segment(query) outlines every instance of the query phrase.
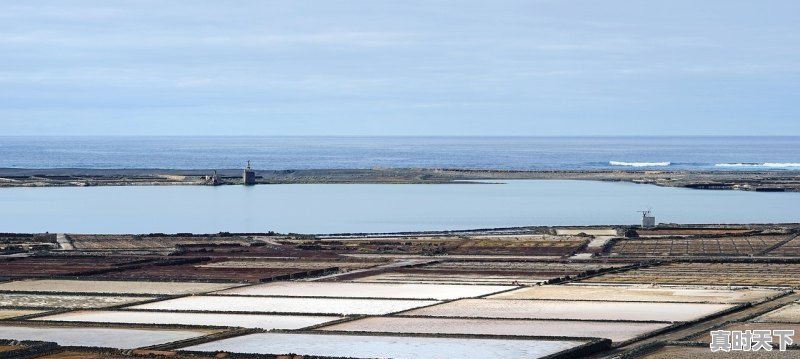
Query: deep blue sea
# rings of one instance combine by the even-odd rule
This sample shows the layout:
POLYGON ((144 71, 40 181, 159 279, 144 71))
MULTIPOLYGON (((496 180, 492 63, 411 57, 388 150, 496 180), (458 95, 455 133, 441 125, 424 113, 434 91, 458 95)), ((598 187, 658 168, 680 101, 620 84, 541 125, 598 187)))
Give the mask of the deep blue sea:
POLYGON ((695 169, 715 170, 756 169, 800 169, 800 137, 0 137, 0 168, 112 168, 219 169, 241 168, 248 159, 256 169, 323 169, 346 168, 457 168, 529 170, 534 169, 695 169))

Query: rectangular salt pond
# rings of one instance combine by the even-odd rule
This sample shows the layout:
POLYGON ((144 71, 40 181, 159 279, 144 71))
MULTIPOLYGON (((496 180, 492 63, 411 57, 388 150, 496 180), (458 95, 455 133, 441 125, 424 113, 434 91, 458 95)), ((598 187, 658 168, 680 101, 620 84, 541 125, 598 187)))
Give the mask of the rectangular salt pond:
POLYGON ((790 303, 790 304, 769 312, 757 318, 753 321, 757 322, 776 323, 793 323, 800 324, 800 304, 796 303, 790 303))
POLYGON ((712 314, 734 306, 725 304, 618 302, 579 301, 520 300, 486 299, 465 299, 457 301, 411 311, 404 315, 425 316, 479 318, 567 319, 580 320, 618 320, 641 321, 662 321, 666 322, 687 321, 712 314))
POLYGON ((515 288, 515 286, 469 285, 412 284, 406 284, 335 282, 278 282, 237 288, 220 292, 220 294, 237 295, 286 296, 332 297, 392 298, 446 300, 481 296, 515 288))
POLYGON ((263 354, 285 354, 292 353, 300 355, 358 358, 384 358, 403 359, 407 358, 450 359, 455 358, 468 359, 502 358, 506 359, 521 358, 537 358, 560 352, 584 344, 584 342, 573 341, 514 340, 413 337, 300 334, 263 333, 243 336, 187 347, 182 350, 214 352, 218 351, 263 354))
POLYGON ((145 301, 155 299, 152 297, 135 297, 113 296, 93 296, 71 295, 30 294, 0 293, 0 306, 11 307, 59 308, 78 309, 99 308, 145 301))
POLYGON ((537 284, 545 281, 549 278, 536 277, 527 275, 510 275, 494 274, 490 275, 480 274, 475 274, 419 273, 384 273, 353 280, 360 283, 405 283, 428 284, 456 284, 460 285, 464 284, 471 285, 477 284, 500 285, 505 285, 514 282, 518 282, 527 285, 537 284))
POLYGON ((86 293, 133 294, 149 294, 170 295, 202 293, 227 289, 237 285, 234 284, 204 283, 176 282, 123 281, 65 280, 26 280, 4 283, 0 283, 0 291, 45 292, 86 293))
POLYGON ((139 309, 173 311, 205 311, 228 312, 234 311, 249 312, 329 314, 350 315, 355 314, 382 315, 406 310, 437 303, 439 301, 421 300, 368 299, 330 298, 302 298, 268 297, 209 296, 191 296, 180 298, 150 303, 128 307, 132 309, 139 309))
POLYGON ((149 324, 165 324, 236 327, 255 328, 268 330, 275 329, 299 329, 332 321, 342 319, 342 317, 332 316, 312 316, 278 315, 244 314, 189 313, 169 312, 123 311, 78 311, 36 318, 35 320, 78 322, 118 323, 149 324))
MULTIPOLYGON (((730 322, 714 330, 732 331, 737 331, 744 332, 749 331, 753 332, 758 331, 791 330, 796 333, 800 333, 800 324, 792 323, 763 323, 741 322, 730 322)), ((705 344, 706 350, 711 341, 711 331, 704 331, 697 333, 692 337, 688 338, 689 341, 700 342, 705 344)), ((782 354, 774 357, 779 359, 788 358, 796 358, 800 357, 800 351, 793 355, 785 352, 779 352, 777 349, 772 351, 782 354)), ((792 337, 795 343, 797 343, 797 337, 795 333, 792 337)), ((777 344, 777 338, 773 338, 772 345, 777 344)), ((739 356, 731 356, 727 358, 739 358, 739 356)), ((749 356, 740 356, 743 358, 752 358, 749 356)), ((715 359, 713 356, 709 359, 715 359)), ((732 351, 731 354, 736 353, 732 351)))
POLYGON ((616 230, 611 228, 560 228, 556 230, 557 235, 578 235, 582 233, 585 234, 595 236, 616 236, 618 235, 616 230))
POLYGON ((91 327, 34 327, 12 326, 0 326, 0 338, 6 339, 55 342, 63 346, 77 346, 104 347, 122 349, 132 349, 183 340, 210 334, 213 331, 191 330, 164 330, 109 328, 91 327))
POLYGON ((662 302, 706 303, 742 303, 753 302, 780 294, 780 291, 765 289, 739 289, 735 290, 719 289, 707 289, 700 287, 662 287, 640 286, 601 286, 579 285, 551 285, 547 286, 529 287, 490 296, 490 299, 536 299, 567 300, 577 298, 584 300, 662 302))
POLYGON ((606 322, 551 320, 472 319, 393 317, 372 317, 333 325, 320 329, 329 331, 404 333, 439 334, 470 334, 520 336, 584 337, 606 338, 616 342, 628 340, 640 335, 667 327, 671 324, 662 323, 606 322))

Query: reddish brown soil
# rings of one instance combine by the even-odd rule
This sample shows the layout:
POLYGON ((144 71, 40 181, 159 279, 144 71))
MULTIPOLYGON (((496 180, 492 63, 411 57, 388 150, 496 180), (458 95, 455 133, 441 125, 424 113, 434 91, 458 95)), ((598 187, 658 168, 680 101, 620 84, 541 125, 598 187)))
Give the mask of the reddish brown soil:
POLYGON ((735 228, 665 228, 643 229, 638 229, 636 230, 639 235, 701 235, 724 234, 739 234, 748 232, 752 229, 741 227, 737 227, 735 228))
POLYGON ((92 256, 53 256, 51 257, 39 257, 5 258, 0 261, 0 277, 39 277, 62 276, 76 276, 88 274, 97 271, 108 271, 142 262, 152 261, 153 259, 138 257, 121 257, 106 256, 102 257, 92 256))
POLYGON ((27 234, 5 233, 0 233, 0 243, 5 244, 33 243, 56 243, 56 234, 27 234))
POLYGON ((301 268, 226 268, 206 267, 202 265, 212 262, 193 260, 193 263, 166 265, 157 263, 121 271, 108 272, 90 276, 94 279, 137 280, 164 280, 187 281, 221 281, 244 282, 258 282, 283 279, 300 278, 335 271, 335 268, 329 268, 313 270, 301 268))
POLYGON ((506 255, 529 256, 568 256, 575 253, 587 244, 589 240, 578 238, 568 238, 566 239, 505 240, 481 239, 464 239, 430 240, 423 241, 417 240, 350 240, 309 241, 298 244, 296 248, 312 251, 327 251, 335 253, 386 254, 440 255, 446 254, 457 255, 506 255))
POLYGON ((184 256, 205 257, 245 257, 300 258, 340 258, 336 253, 322 251, 306 250, 290 245, 276 245, 248 246, 233 244, 222 244, 218 245, 210 244, 198 244, 194 245, 179 245, 176 255, 184 256))
POLYGON ((799 257, 800 257, 800 236, 798 236, 781 246, 769 252, 768 251, 768 255, 773 256, 799 257))
POLYGON ((612 254, 627 256, 742 256, 759 255, 788 238, 786 235, 760 235, 758 236, 732 236, 708 238, 704 237, 692 238, 660 238, 624 239, 617 241, 611 250, 612 254))
POLYGON ((212 355, 206 356, 197 356, 179 355, 174 352, 162 352, 138 350, 134 350, 128 355, 120 353, 71 351, 71 350, 58 353, 49 354, 44 356, 36 357, 42 359, 121 359, 144 358, 170 358, 181 359, 185 358, 198 359, 207 359, 218 358, 220 357, 212 355))
POLYGON ((573 277, 579 274, 596 271, 607 268, 624 266, 629 263, 611 263, 607 264, 597 263, 542 262, 521 262, 505 261, 501 262, 479 261, 447 261, 421 267, 395 270, 394 272, 407 273, 430 274, 430 275, 441 274, 445 275, 454 274, 499 275, 528 276, 549 279, 569 276, 573 277))
POLYGON ((584 280, 585 282, 604 283, 668 284, 681 285, 712 285, 723 286, 727 285, 742 286, 781 286, 800 287, 800 263, 698 263, 672 263, 658 266, 644 267, 639 269, 603 275, 584 280))

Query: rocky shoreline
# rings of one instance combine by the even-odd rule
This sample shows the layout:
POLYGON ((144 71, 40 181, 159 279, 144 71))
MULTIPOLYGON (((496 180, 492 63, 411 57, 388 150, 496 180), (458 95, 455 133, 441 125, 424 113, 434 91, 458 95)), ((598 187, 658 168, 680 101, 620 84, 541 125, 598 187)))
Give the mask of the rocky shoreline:
MULTIPOLYGON (((530 179, 615 181, 655 185, 659 186, 714 190, 733 190, 779 192, 800 192, 800 171, 666 171, 610 170, 585 171, 579 170, 547 171, 525 171, 470 169, 317 169, 295 170, 256 170, 256 184, 345 184, 352 183, 397 184, 438 184, 477 180, 507 180, 530 179)), ((165 169, 0 169, 0 187, 112 186, 164 185, 242 185, 242 171, 238 169, 216 170, 217 180, 213 180, 214 169, 181 170, 165 169)))

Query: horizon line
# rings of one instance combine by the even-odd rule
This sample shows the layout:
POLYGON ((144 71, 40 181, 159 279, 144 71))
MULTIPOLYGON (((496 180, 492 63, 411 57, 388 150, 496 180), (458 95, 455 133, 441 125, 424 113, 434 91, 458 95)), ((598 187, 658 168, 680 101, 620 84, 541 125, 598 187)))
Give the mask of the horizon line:
POLYGON ((167 134, 163 135, 147 134, 135 134, 131 135, 119 134, 77 135, 58 135, 46 134, 42 135, 25 134, 21 135, 0 135, 0 138, 100 138, 104 137, 121 138, 127 137, 150 138, 257 138, 377 138, 783 138, 800 137, 800 134, 782 135, 731 135, 727 134, 713 135, 695 135, 691 134, 683 135, 572 135, 402 135, 285 135, 214 135, 210 134, 184 135, 167 134))

